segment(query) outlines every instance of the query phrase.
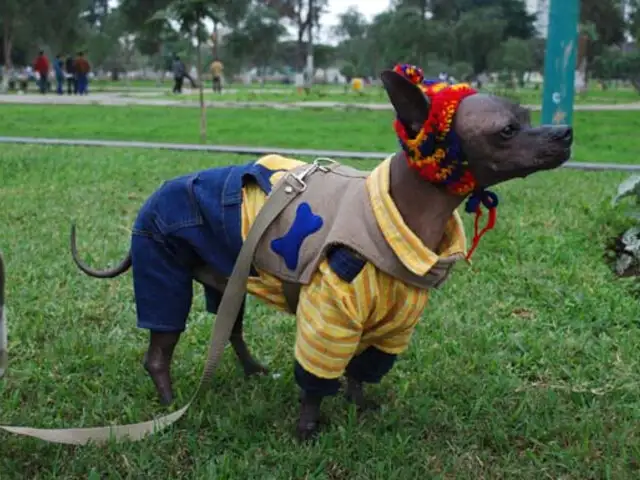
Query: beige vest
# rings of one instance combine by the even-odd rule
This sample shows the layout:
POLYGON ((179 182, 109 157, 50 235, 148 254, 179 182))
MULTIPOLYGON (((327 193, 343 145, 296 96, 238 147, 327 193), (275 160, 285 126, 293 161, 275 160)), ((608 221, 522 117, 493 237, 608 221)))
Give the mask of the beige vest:
MULTIPOLYGON (((347 166, 337 165, 326 171, 318 170, 305 179, 306 189, 294 199, 268 228, 258 245, 254 260, 254 266, 269 273, 287 283, 308 284, 317 268, 331 246, 336 245, 346 246, 387 274, 405 283, 423 289, 437 288, 445 281, 453 264, 464 256, 455 255, 439 260, 425 276, 419 276, 408 270, 390 247, 378 226, 371 204, 366 182, 369 172, 363 172, 347 166), (299 204, 307 202, 313 214, 322 218, 322 225, 318 230, 305 237, 300 245, 297 264, 294 269, 288 268, 282 256, 273 250, 272 241, 286 235, 294 222, 299 204)), ((295 175, 310 167, 306 165, 292 170, 295 175)))

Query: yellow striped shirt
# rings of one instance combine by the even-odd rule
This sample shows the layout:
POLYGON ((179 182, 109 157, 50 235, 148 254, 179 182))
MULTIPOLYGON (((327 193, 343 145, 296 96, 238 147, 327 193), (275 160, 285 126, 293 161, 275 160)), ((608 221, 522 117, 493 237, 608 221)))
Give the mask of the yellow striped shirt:
MULTIPOLYGON (((321 262, 310 283, 301 288, 297 313, 297 329, 295 349, 295 358, 305 370, 321 378, 333 379, 341 376, 352 357, 373 346, 388 354, 398 354, 407 349, 413 331, 427 303, 428 292, 397 280, 368 263, 351 283, 342 280, 331 268, 326 259, 321 262)), ((440 257, 466 252, 466 240, 461 220, 456 211, 448 222, 443 239, 436 253, 425 247, 417 236, 407 227, 389 194, 389 173, 390 157, 377 167, 367 179, 367 185, 376 220, 385 238, 402 263, 415 274, 424 276, 440 257)), ((259 276, 249 280, 248 291, 272 306, 286 311, 286 301, 282 293, 280 280, 264 271, 258 271, 259 276)), ((251 184, 243 188, 242 221, 242 235, 244 241, 253 222, 267 197, 257 185, 251 184)), ((294 168, 304 162, 270 154, 257 161, 270 170, 294 168)), ((273 185, 285 172, 277 172, 270 178, 273 185)))

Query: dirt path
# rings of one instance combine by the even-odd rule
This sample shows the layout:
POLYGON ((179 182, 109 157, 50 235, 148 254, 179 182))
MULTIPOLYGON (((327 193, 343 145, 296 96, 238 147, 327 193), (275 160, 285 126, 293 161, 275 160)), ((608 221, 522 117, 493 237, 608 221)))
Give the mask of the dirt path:
MULTIPOLYGON (((133 105, 144 106, 198 108, 197 101, 164 98, 151 98, 133 97, 120 93, 103 92, 82 96, 60 96, 53 94, 45 95, 29 94, 25 95, 11 94, 0 94, 0 104, 76 105, 129 106, 133 105)), ((270 108, 286 110, 309 108, 322 109, 356 109, 378 111, 391 110, 391 105, 384 103, 351 103, 324 101, 310 101, 285 103, 279 102, 249 101, 245 102, 237 101, 209 101, 205 103, 208 108, 270 108)), ((574 111, 635 111, 640 110, 640 102, 624 104, 583 104, 574 106, 574 111)), ((525 105, 532 110, 538 111, 542 108, 538 105, 525 105)))

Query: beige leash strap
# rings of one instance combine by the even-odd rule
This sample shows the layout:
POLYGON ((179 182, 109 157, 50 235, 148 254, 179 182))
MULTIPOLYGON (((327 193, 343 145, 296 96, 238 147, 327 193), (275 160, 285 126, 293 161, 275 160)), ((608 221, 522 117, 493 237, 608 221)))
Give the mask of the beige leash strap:
POLYGON ((326 167, 317 160, 300 174, 286 173, 283 181, 273 189, 267 201, 257 216, 242 247, 222 297, 215 323, 212 330, 208 354, 198 388, 187 404, 175 412, 150 421, 134 424, 86 428, 56 429, 39 429, 27 427, 5 426, 0 425, 0 429, 12 433, 36 438, 53 443, 84 445, 89 443, 102 444, 111 441, 137 441, 162 430, 179 420, 186 412, 212 377, 219 363, 245 296, 255 251, 260 239, 268 227, 295 197, 306 189, 305 177, 318 170, 326 171, 326 167))
POLYGON ((286 281, 282 281, 282 292, 286 302, 289 312, 295 315, 297 311, 298 302, 301 289, 302 285, 300 284, 286 281))

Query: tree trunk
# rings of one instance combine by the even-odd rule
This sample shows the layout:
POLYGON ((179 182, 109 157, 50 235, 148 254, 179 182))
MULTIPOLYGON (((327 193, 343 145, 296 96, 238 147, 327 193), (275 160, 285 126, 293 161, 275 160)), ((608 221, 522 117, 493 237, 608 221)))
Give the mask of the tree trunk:
POLYGON ((306 64, 306 53, 304 47, 304 36, 308 27, 310 16, 308 11, 305 16, 304 7, 309 0, 296 0, 296 13, 297 35, 297 55, 296 70, 304 73, 306 64))
POLYGON ((5 18, 3 24, 3 39, 4 51, 3 51, 5 62, 1 86, 0 91, 6 92, 8 91, 9 83, 13 70, 12 59, 11 60, 12 51, 11 19, 9 18, 5 18))
POLYGON ((307 94, 309 94, 313 83, 314 77, 314 66, 313 43, 313 28, 315 16, 314 13, 314 0, 308 0, 309 15, 308 24, 308 39, 306 60, 307 80, 305 87, 307 94))
POLYGON ((202 64, 201 41, 201 33, 200 26, 198 26, 197 31, 197 65, 198 85, 199 91, 200 113, 200 139, 201 143, 206 143, 206 132, 207 128, 206 121, 206 108, 204 98, 204 84, 202 76, 202 64))
POLYGON ((218 59, 218 22, 214 20, 213 25, 213 45, 212 47, 213 59, 216 60, 218 59))

